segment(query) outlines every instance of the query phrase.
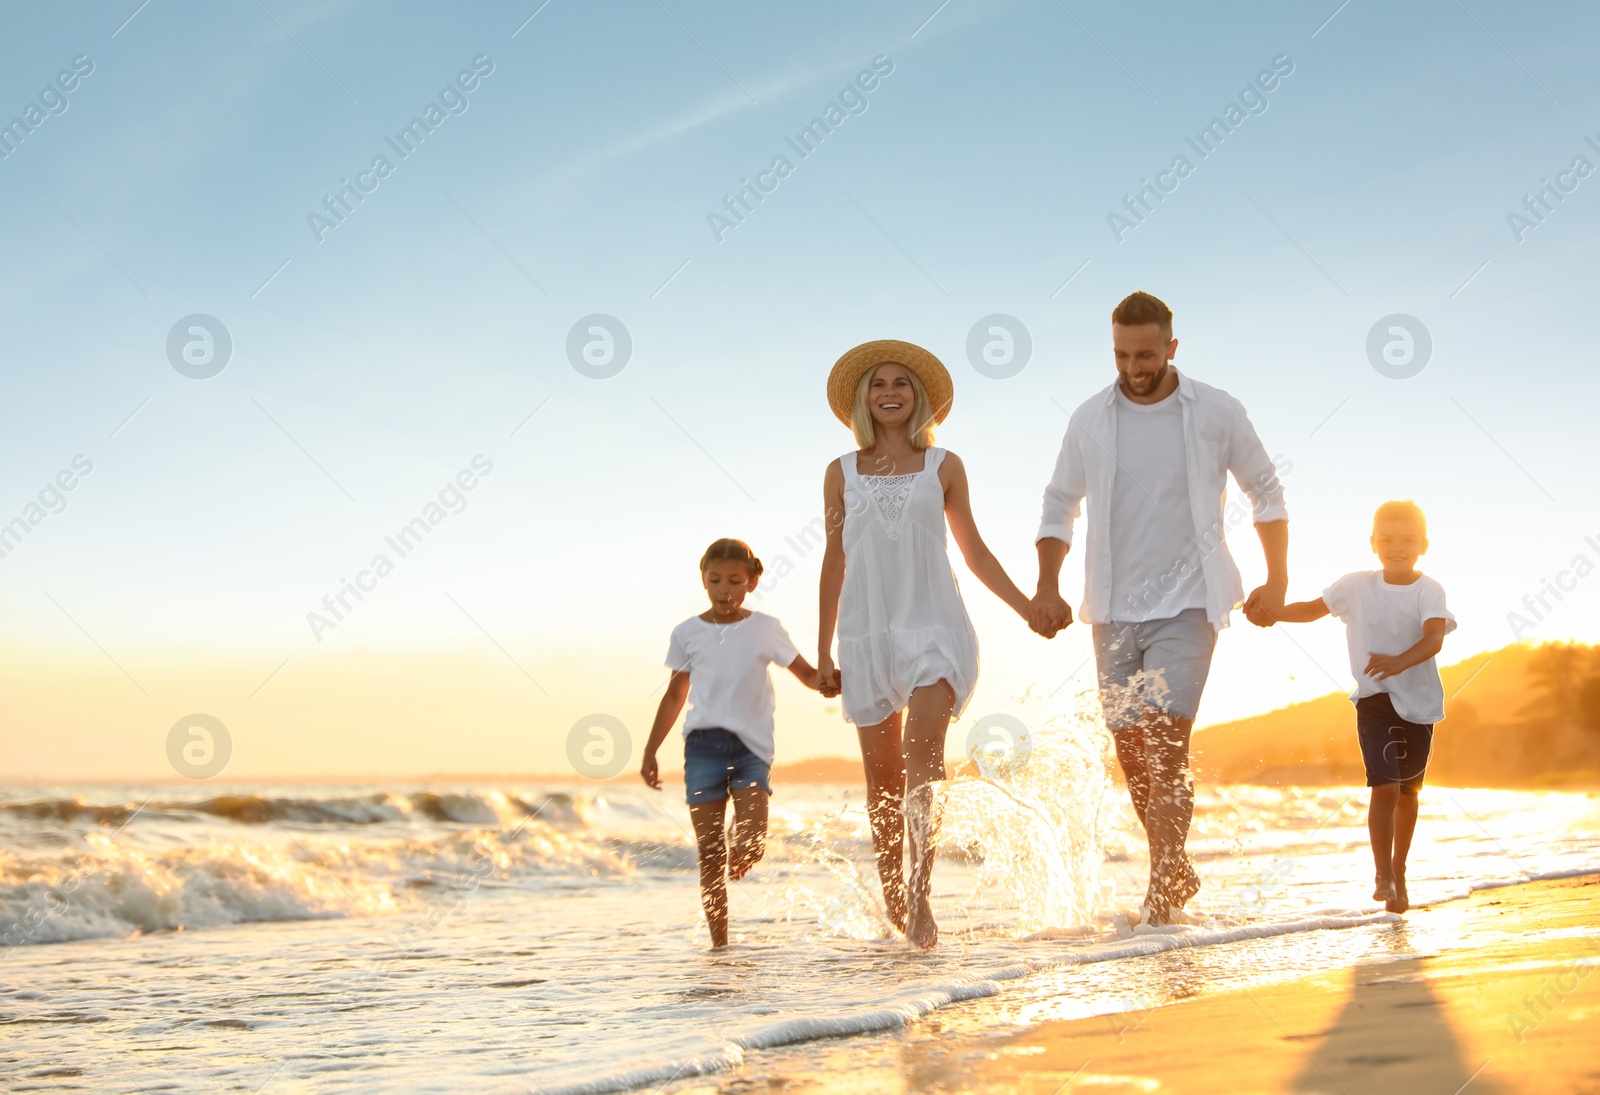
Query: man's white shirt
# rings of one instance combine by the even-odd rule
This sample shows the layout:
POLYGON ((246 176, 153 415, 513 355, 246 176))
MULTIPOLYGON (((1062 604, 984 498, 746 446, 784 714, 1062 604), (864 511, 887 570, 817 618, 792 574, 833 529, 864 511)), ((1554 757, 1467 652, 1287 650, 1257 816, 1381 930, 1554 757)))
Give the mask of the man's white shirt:
MULTIPOLYGON (((1239 401, 1220 389, 1178 374, 1178 388, 1172 396, 1181 415, 1186 508, 1173 513, 1173 530, 1192 541, 1186 559, 1198 558, 1208 620, 1218 629, 1228 625, 1230 612, 1244 597, 1241 576, 1226 546, 1226 479, 1230 471, 1251 502, 1255 523, 1288 519, 1276 469, 1239 401)), ((1054 538, 1071 544, 1073 527, 1086 497, 1095 515, 1090 521, 1085 563, 1086 588, 1079 616, 1090 624, 1142 618, 1114 603, 1116 590, 1155 588, 1162 593, 1181 592, 1185 568, 1166 558, 1114 551, 1112 523, 1118 512, 1118 381, 1084 402, 1071 416, 1052 478, 1045 491, 1041 524, 1036 540, 1054 538), (1155 569, 1146 575, 1129 567, 1155 569)))

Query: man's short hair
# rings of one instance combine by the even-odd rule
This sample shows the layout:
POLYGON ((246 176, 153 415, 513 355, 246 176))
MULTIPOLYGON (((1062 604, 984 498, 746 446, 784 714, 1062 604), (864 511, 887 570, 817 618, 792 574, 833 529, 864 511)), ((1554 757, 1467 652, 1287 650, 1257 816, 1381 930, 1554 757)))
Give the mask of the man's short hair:
POLYGON ((1426 519, 1420 508, 1411 500, 1392 500, 1381 504, 1375 512, 1373 521, 1375 530, 1378 523, 1384 521, 1404 521, 1414 524, 1422 537, 1426 539, 1426 519))
POLYGON ((1170 339, 1172 332, 1172 311, 1162 300, 1144 291, 1136 291, 1122 300, 1112 312, 1112 323, 1125 326, 1136 326, 1154 323, 1159 325, 1164 335, 1170 339))

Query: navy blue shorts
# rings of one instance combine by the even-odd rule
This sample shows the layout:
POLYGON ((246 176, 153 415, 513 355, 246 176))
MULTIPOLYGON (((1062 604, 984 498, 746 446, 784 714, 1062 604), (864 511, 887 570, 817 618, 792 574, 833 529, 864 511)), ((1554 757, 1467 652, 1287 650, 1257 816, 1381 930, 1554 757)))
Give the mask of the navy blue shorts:
POLYGON ((1403 790, 1415 793, 1421 788, 1431 749, 1433 730, 1431 725, 1410 722, 1396 715, 1389 693, 1380 693, 1358 699, 1356 704, 1358 734, 1366 772, 1367 787, 1399 784, 1403 790))
POLYGON ((692 805, 725 801, 733 789, 757 787, 771 795, 770 765, 751 751, 737 735, 727 730, 712 728, 688 731, 685 742, 685 774, 687 802, 692 805))

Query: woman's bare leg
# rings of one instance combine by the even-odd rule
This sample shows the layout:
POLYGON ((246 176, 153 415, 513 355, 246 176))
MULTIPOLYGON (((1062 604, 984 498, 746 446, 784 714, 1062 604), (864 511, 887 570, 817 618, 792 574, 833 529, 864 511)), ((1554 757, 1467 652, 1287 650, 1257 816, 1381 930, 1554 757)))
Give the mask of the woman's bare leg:
POLYGON ((937 784, 945 779, 944 757, 945 739, 954 704, 954 694, 947 681, 914 690, 908 704, 904 748, 906 772, 906 828, 911 847, 911 861, 906 932, 909 942, 925 949, 936 945, 938 934, 930 903, 931 877, 939 818, 936 804, 937 784))
POLYGON ((696 835, 702 903, 714 948, 728 944, 727 894, 725 877, 727 856, 724 816, 726 800, 690 805, 691 818, 696 835))
POLYGON ((898 712, 877 725, 858 728, 867 788, 867 810, 887 915, 897 930, 904 931, 906 927, 906 896, 903 869, 904 843, 904 824, 903 805, 906 783, 905 763, 902 750, 901 717, 898 712))

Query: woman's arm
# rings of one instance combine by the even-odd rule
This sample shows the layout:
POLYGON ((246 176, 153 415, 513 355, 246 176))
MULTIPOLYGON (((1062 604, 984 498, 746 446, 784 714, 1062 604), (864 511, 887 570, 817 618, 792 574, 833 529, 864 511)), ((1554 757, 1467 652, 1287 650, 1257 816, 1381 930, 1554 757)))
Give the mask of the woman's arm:
POLYGON ((821 683, 836 689, 838 685, 838 674, 831 653, 837 622, 846 562, 842 539, 845 511, 843 470, 836 459, 828 465, 824 483, 824 512, 826 539, 819 584, 819 627, 817 672, 821 683))
POLYGON ((818 669, 814 668, 803 656, 798 656, 786 667, 805 687, 819 692, 825 697, 830 697, 838 693, 832 690, 829 682, 822 679, 818 669))
POLYGON ((670 678, 659 706, 644 752, 640 773, 644 781, 651 787, 659 790, 662 786, 657 763, 657 751, 676 723, 686 701, 690 683, 690 677, 688 671, 675 671, 670 678))
POLYGON ((969 569, 997 596, 1026 620, 1030 619, 1031 602, 1012 581, 982 539, 971 512, 969 487, 963 464, 955 454, 947 452, 939 470, 940 481, 944 488, 946 517, 953 537, 969 569))

